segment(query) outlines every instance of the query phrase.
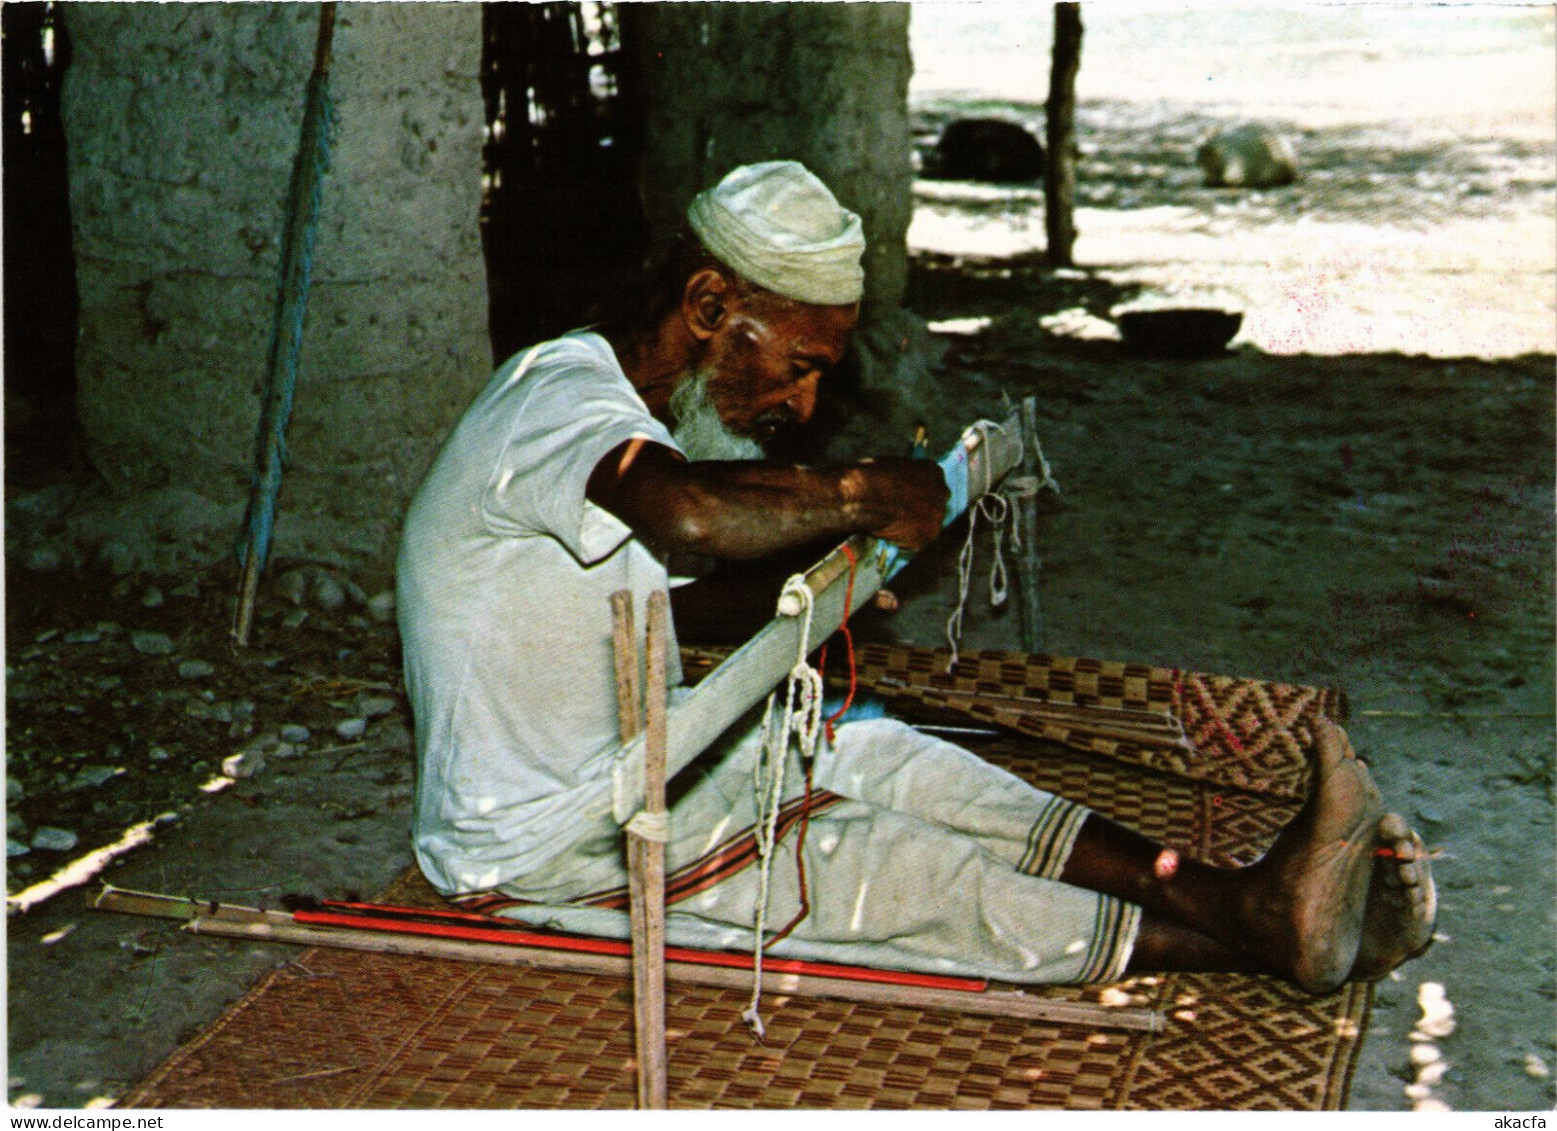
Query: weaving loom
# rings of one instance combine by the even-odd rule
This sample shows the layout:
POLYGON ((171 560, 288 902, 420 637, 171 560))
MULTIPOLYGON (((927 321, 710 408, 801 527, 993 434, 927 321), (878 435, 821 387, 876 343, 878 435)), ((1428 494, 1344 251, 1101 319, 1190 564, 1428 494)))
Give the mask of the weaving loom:
MULTIPOLYGON (((805 618, 799 605, 780 602, 779 615, 742 647, 725 655, 724 661, 681 703, 670 710, 667 722, 667 776, 672 778, 790 673, 797 649, 808 633, 812 647, 826 639, 907 564, 907 557, 897 547, 866 535, 855 535, 804 574, 804 585, 810 594, 805 618)), ((1001 425, 984 422, 969 428, 939 463, 950 490, 944 525, 954 522, 1022 461, 1021 422, 1015 414, 1001 425)), ((623 745, 614 769, 613 814, 619 824, 626 824, 643 804, 643 737, 623 745)))
MULTIPOLYGON (((662 1009, 668 1027, 647 1044, 632 1005, 643 971, 635 925, 633 983, 612 965, 546 969, 467 962, 457 950, 445 958, 310 950, 307 985, 281 970, 125 1099, 123 1106, 631 1106, 648 1106, 1135 1107, 1339 1107, 1344 1100, 1370 998, 1366 985, 1314 999, 1274 979, 1231 975, 1136 977, 1114 986, 1008 988, 1034 1007, 1024 1016, 991 1017, 933 1001, 833 1000, 770 989, 772 1034, 754 1050, 741 1020, 755 1017, 757 995, 742 1013, 730 984, 674 984, 662 1009), (1107 1031, 1083 1020, 1126 1005, 1154 1020, 1136 1032, 1107 1031), (644 1049, 656 1050, 656 1102, 645 1103, 644 1049), (255 1050, 280 1033, 288 1037, 257 1074, 255 1050), (338 1011, 329 1001, 339 989, 353 1005, 338 1011), (326 994, 313 982, 322 969, 332 974, 326 994)), ((867 645, 832 680, 880 696, 908 721, 953 717, 995 724, 1007 735, 966 745, 1036 786, 1086 805, 1189 855, 1220 865, 1243 863, 1261 854, 1305 797, 1314 724, 1322 716, 1344 722, 1345 700, 1338 692, 1128 664, 1005 653, 958 654, 952 650, 867 645)), ((786 587, 777 618, 735 651, 685 649, 681 663, 692 690, 645 736, 629 726, 609 785, 597 797, 630 832, 645 813, 645 748, 674 777, 903 566, 896 548, 858 535, 786 587)), ((1023 456, 1016 420, 972 428, 941 463, 953 492, 947 522, 970 510, 1023 456)), ((414 914, 452 914, 413 868, 383 897, 414 914)))

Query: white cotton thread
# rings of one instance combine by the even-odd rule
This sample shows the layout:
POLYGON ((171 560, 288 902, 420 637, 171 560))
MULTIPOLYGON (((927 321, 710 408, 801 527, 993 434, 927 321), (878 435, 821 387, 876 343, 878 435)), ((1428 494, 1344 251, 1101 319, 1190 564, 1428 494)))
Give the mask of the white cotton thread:
POLYGON ((947 671, 952 671, 957 664, 964 617, 971 581, 974 556, 974 540, 980 514, 984 516, 994 525, 993 559, 990 575, 990 602, 993 607, 1001 606, 1008 597, 1008 573, 1004 558, 1003 543, 1007 527, 1011 527, 1013 548, 1020 548, 1020 537, 1014 526, 1015 511, 1003 495, 993 493, 984 495, 969 511, 969 531, 958 557, 958 597, 956 605, 947 622, 946 632, 951 651, 947 671))
MULTIPOLYGON (((983 461, 985 476, 984 490, 977 501, 968 507, 969 523, 968 532, 958 558, 958 601, 947 622, 946 633, 951 652, 947 670, 952 671, 958 662, 960 641, 971 578, 974 553, 974 539, 980 514, 995 524, 995 554, 990 577, 991 603, 998 607, 1007 597, 1007 574, 1002 551, 1003 529, 1013 515, 1012 509, 1005 498, 995 493, 990 462, 986 457, 983 461)), ((987 446, 991 430, 1005 434, 1004 428, 992 422, 981 420, 970 427, 964 435, 965 444, 970 433, 978 432, 987 446)))
POLYGON ((758 757, 754 769, 754 788, 759 816, 754 829, 759 856, 759 888, 754 911, 753 982, 752 999, 742 1015, 760 1041, 766 1032, 760 1014, 762 965, 766 919, 778 817, 781 810, 788 753, 792 736, 803 759, 813 761, 822 728, 823 677, 807 660, 814 608, 814 596, 800 574, 787 580, 780 595, 780 607, 798 607, 802 621, 796 660, 787 681, 782 722, 775 728, 774 719, 777 690, 769 696, 761 727, 758 757))
MULTIPOLYGON (((1004 604, 1009 594, 1009 578, 1004 556, 1004 539, 1009 528, 1011 549, 1021 551, 1022 543, 1015 502, 1048 488, 1058 493, 1060 489, 1038 439, 1034 435, 1035 453, 1042 477, 1024 476, 1009 478, 999 492, 995 491, 989 460, 985 458, 985 490, 978 500, 968 508, 969 524, 967 536, 958 558, 958 597, 956 607, 947 620, 946 633, 951 652, 946 671, 952 672, 958 663, 960 643, 973 566, 975 533, 981 514, 993 525, 993 558, 990 575, 990 605, 997 608, 1004 604)), ((1001 425, 988 421, 978 421, 967 432, 980 432, 986 445, 991 431, 1007 434, 1001 425)), ((1022 462, 1026 436, 1018 433, 1018 463, 1022 462)))

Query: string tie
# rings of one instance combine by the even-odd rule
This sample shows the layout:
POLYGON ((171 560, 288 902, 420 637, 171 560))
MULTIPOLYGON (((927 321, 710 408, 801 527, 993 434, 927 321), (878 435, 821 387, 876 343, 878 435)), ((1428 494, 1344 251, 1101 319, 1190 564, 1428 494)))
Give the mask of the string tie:
MULTIPOLYGON (((1012 550, 1022 550, 1021 524, 1017 520, 1016 501, 1034 496, 1043 489, 1060 490, 1040 445, 1035 435, 1036 456, 1041 476, 1008 477, 1000 490, 996 490, 986 461, 984 493, 968 510, 969 520, 968 532, 958 558, 958 601, 946 624, 946 634, 951 653, 946 671, 954 671, 960 657, 960 644, 974 561, 975 534, 981 517, 993 528, 993 553, 989 586, 991 607, 999 608, 1009 596, 1009 575, 1004 552, 1008 533, 1012 550)), ((990 421, 980 421, 972 427, 987 435, 991 430, 1006 434, 1003 426, 990 421)), ((1024 435, 1019 442, 1026 444, 1024 435)))
POLYGON ((669 821, 668 812, 657 812, 639 811, 625 826, 627 832, 635 835, 643 840, 663 844, 669 840, 669 821))
POLYGON ((824 687, 821 673, 808 662, 815 597, 801 574, 787 579, 780 595, 780 608, 797 608, 802 619, 795 662, 788 676, 781 721, 775 721, 778 692, 769 695, 760 731, 759 753, 754 766, 754 788, 759 816, 754 829, 759 859, 759 887, 754 911, 753 984, 751 1001, 742 1015, 760 1041, 766 1030, 760 1015, 761 980, 767 909, 778 818, 782 805, 788 754, 792 740, 808 766, 814 758, 823 727, 822 710, 824 687))

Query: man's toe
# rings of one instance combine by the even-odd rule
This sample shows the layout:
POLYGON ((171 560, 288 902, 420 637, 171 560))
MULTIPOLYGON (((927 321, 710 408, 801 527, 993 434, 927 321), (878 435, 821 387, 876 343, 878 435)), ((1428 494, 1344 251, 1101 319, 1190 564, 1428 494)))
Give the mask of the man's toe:
POLYGON ((1403 841, 1409 841, 1412 837, 1412 830, 1402 814, 1391 812, 1384 815, 1379 822, 1378 829, 1379 840, 1397 843, 1403 841))

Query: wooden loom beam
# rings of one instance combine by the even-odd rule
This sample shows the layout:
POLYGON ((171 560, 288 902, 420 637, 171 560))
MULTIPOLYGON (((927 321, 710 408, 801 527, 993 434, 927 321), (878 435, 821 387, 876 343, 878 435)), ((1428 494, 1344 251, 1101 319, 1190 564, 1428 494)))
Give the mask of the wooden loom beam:
MULTIPOLYGON (((780 614, 695 686, 667 713, 666 778, 673 778, 790 673, 806 624, 798 603, 781 607, 780 614)), ((813 597, 809 641, 817 647, 837 630, 847 616, 865 604, 908 560, 897 547, 867 535, 855 535, 805 573, 805 582, 813 597), (852 571, 852 605, 844 609, 852 571)), ((971 427, 940 463, 952 492, 945 523, 949 525, 1020 463, 1021 416, 1015 413, 1002 423, 971 427)), ((613 815, 619 824, 626 824, 644 805, 643 740, 641 735, 620 750, 613 771, 613 815)))
MULTIPOLYGON (((627 854, 630 892, 631 956, 637 1059, 637 1097, 640 1110, 663 1110, 667 1107, 668 1087, 665 1017, 665 844, 629 823, 627 830, 627 854)), ((649 594, 647 614, 644 707, 640 708, 638 690, 639 658, 630 590, 620 590, 611 596, 621 738, 626 743, 639 734, 640 709, 647 712, 645 759, 646 795, 643 812, 647 820, 665 823, 664 728, 666 697, 666 654, 669 620, 668 595, 659 589, 649 594)))

